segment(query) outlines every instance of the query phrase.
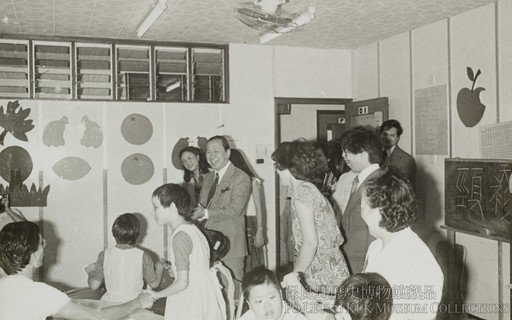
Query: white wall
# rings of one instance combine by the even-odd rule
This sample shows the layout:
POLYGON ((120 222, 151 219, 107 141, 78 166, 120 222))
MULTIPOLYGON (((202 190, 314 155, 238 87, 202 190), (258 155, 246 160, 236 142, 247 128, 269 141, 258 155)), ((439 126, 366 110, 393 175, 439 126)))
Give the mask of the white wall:
MULTIPOLYGON (((182 172, 173 167, 170 160, 173 146, 180 137, 208 137, 218 134, 232 136, 235 146, 244 150, 259 176, 263 179, 268 216, 269 265, 275 267, 275 177, 269 151, 262 164, 255 164, 256 145, 268 146, 270 152, 274 147, 274 97, 349 98, 352 90, 350 73, 351 67, 350 50, 325 50, 232 44, 229 49, 230 73, 230 103, 224 104, 113 102, 30 100, 20 100, 22 108, 31 108, 30 119, 34 120, 35 128, 28 133, 29 141, 24 143, 7 134, 4 146, 19 145, 30 151, 35 168, 25 184, 50 185, 47 208, 21 208, 28 218, 35 221, 40 220, 45 224, 45 235, 49 243, 46 250, 47 280, 67 286, 86 286, 85 266, 96 259, 105 242, 112 243, 111 225, 117 216, 125 212, 137 212, 146 218, 147 228, 142 245, 162 256, 166 255, 167 245, 163 228, 157 226, 151 215, 150 197, 153 190, 164 182, 181 182, 182 172), (153 162, 155 173, 148 183, 137 186, 127 184, 121 176, 120 167, 122 162, 128 155, 139 152, 148 155, 153 162), (127 143, 120 134, 120 124, 131 113, 141 113, 152 121, 154 135, 145 145, 134 145, 127 143), (66 156, 79 156, 91 165, 91 171, 82 179, 70 181, 59 178, 52 170, 54 163, 66 156), (86 115, 102 127, 105 140, 100 148, 86 148, 80 144, 81 134, 79 123, 82 115, 86 115), (66 145, 57 147, 47 147, 42 142, 43 128, 51 121, 60 119, 63 115, 70 119, 64 134, 66 145)), ((0 105, 6 106, 9 100, 0 100, 0 105)))
MULTIPOLYGON (((399 144, 414 154, 414 91, 419 89, 441 85, 448 85, 447 113, 449 125, 449 136, 445 137, 450 143, 448 155, 415 156, 418 167, 418 194, 425 218, 419 232, 433 251, 438 240, 443 238, 445 232, 438 227, 444 223, 444 157, 482 157, 478 146, 480 126, 512 120, 512 108, 508 105, 512 95, 512 73, 509 68, 512 58, 512 2, 503 0, 444 20, 353 50, 353 82, 354 98, 358 100, 372 98, 378 95, 390 97, 390 118, 396 118, 403 124, 405 132, 399 144), (481 100, 487 107, 483 119, 474 128, 467 128, 461 122, 456 111, 456 95, 461 88, 470 85, 466 72, 466 66, 482 70, 476 85, 487 88, 481 95, 481 100)), ((498 265, 498 242, 457 233, 457 242, 465 246, 468 252, 466 265, 468 272, 466 302, 482 304, 486 303, 497 304, 499 290, 498 269, 503 268, 503 302, 509 303, 510 264, 508 243, 503 243, 503 263, 498 265)), ((475 311, 476 315, 488 319, 499 319, 498 313, 486 313, 475 311)), ((504 318, 511 317, 507 313, 504 318)))

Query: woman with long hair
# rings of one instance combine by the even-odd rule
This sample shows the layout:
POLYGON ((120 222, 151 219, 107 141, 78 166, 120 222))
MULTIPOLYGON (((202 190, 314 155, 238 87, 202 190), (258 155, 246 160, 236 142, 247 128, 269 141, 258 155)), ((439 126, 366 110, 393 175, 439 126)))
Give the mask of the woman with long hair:
POLYGON ((209 167, 204 154, 198 147, 189 146, 180 151, 179 156, 183 165, 184 173, 183 177, 184 183, 183 185, 190 195, 191 199, 191 208, 195 208, 197 205, 203 181, 203 175, 209 172, 209 167))

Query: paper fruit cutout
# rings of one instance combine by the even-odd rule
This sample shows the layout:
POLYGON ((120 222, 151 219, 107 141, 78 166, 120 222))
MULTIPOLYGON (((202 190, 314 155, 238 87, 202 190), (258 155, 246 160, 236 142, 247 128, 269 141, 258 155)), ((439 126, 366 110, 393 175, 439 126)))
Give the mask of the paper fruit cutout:
POLYGON ((81 128, 84 130, 83 135, 81 140, 81 144, 87 147, 92 147, 97 148, 101 146, 103 139, 103 133, 100 126, 96 122, 92 121, 85 115, 81 119, 81 128))
POLYGON ((481 72, 479 69, 475 75, 470 67, 467 67, 468 78, 472 81, 472 85, 471 89, 467 88, 462 88, 459 92, 457 96, 457 109, 459 117, 464 125, 467 127, 472 127, 479 123, 483 116, 486 106, 481 103, 479 95, 481 91, 485 90, 485 88, 481 87, 474 88, 477 79, 481 72))
POLYGON ((154 173, 154 167, 153 163, 149 157, 143 154, 139 153, 135 153, 127 157, 123 162, 121 166, 121 172, 124 179, 129 183, 135 185, 139 185, 148 182, 152 177, 154 173))
POLYGON ((65 126, 69 123, 67 116, 63 116, 60 120, 57 120, 49 122, 44 129, 43 134, 43 142, 47 147, 54 146, 60 146, 65 144, 64 137, 65 126))
MULTIPOLYGON (((173 148, 171 156, 171 160, 173 165, 176 169, 183 170, 183 167, 179 154, 182 150, 190 145, 194 146, 193 141, 194 143, 194 141, 188 138, 180 138, 177 142, 173 148)), ((203 137, 197 137, 196 141, 197 143, 196 147, 199 147, 204 154, 206 150, 207 139, 203 137)))
POLYGON ((0 176, 9 183, 9 186, 5 187, 0 183, 0 193, 9 193, 10 197, 10 204, 13 206, 46 206, 47 196, 49 192, 49 185, 42 190, 33 184, 31 185, 30 190, 23 183, 30 175, 33 169, 33 164, 29 153, 24 148, 17 146, 11 146, 4 149, 0 152, 0 176))
POLYGON ((84 160, 78 157, 65 157, 57 162, 52 168, 56 175, 63 179, 68 180, 75 180, 83 178, 91 169, 90 165, 84 160))
POLYGON ((137 145, 141 145, 147 142, 152 137, 153 131, 153 127, 150 120, 146 116, 139 114, 134 113, 127 116, 123 121, 121 127, 121 132, 126 141, 133 144, 137 145))
POLYGON ((34 128, 34 126, 32 123, 33 120, 29 120, 25 119, 29 116, 31 109, 29 108, 25 109, 21 108, 19 104, 18 100, 14 101, 9 101, 6 108, 5 113, 3 106, 0 106, 0 126, 4 128, 3 132, 0 135, 0 145, 3 145, 6 134, 9 132, 16 138, 23 141, 28 141, 26 134, 28 132, 34 128), (19 108, 18 112, 15 111, 20 107, 19 108))
POLYGON ((24 148, 17 146, 11 146, 4 149, 0 153, 0 163, 3 165, 0 165, 0 176, 12 185, 14 184, 16 185, 20 184, 29 177, 32 171, 33 167, 32 159, 30 155, 24 148))

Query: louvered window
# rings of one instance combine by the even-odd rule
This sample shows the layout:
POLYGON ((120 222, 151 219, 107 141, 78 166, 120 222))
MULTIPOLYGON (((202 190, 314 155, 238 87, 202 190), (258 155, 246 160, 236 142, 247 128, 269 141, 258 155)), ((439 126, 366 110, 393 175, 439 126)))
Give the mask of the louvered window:
POLYGON ((111 46, 109 45, 82 43, 77 43, 75 47, 76 65, 75 76, 76 74, 76 95, 77 99, 96 99, 109 100, 113 98, 112 85, 112 67, 111 46))
POLYGON ((71 99, 71 88, 72 84, 71 77, 71 56, 70 43, 48 42, 34 42, 33 50, 34 64, 34 98, 60 98, 71 99))
POLYGON ((117 78, 118 100, 150 100, 151 94, 149 64, 149 50, 147 46, 116 46, 117 54, 116 53, 117 62, 117 78))
POLYGON ((29 84, 28 41, 20 41, 0 40, 0 97, 6 97, 29 98, 29 84))
POLYGON ((188 96, 187 83, 188 79, 187 75, 188 65, 188 52, 186 48, 155 47, 156 73, 156 100, 183 101, 188 100, 188 96))
POLYGON ((193 97, 193 101, 221 102, 225 100, 225 96, 223 83, 224 75, 224 57, 222 49, 194 48, 192 51, 193 97))

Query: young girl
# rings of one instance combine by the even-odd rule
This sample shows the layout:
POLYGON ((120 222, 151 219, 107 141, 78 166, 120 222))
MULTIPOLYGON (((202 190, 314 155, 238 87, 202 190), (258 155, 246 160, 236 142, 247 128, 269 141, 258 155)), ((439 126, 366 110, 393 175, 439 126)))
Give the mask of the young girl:
POLYGON ((176 184, 164 184, 154 191, 152 197, 152 203, 154 207, 154 218, 159 225, 167 225, 171 228, 172 234, 170 244, 170 259, 176 279, 168 288, 158 292, 150 291, 154 299, 166 297, 165 319, 201 319, 222 320, 226 318, 225 303, 223 299, 218 280, 214 272, 210 270, 210 251, 207 239, 195 225, 190 222, 192 214, 190 207, 190 196, 184 188, 176 184))
POLYGON ((98 256, 97 262, 87 266, 86 270, 89 276, 88 281, 89 287, 94 290, 98 289, 103 282, 105 282, 106 292, 101 299, 109 305, 121 304, 136 298, 142 291, 144 281, 152 288, 157 288, 161 281, 164 268, 164 264, 158 260, 154 268, 153 260, 148 253, 136 247, 135 245, 140 232, 140 222, 136 215, 131 213, 125 213, 116 218, 112 227, 112 232, 117 244, 108 248, 101 252, 98 256))

